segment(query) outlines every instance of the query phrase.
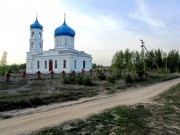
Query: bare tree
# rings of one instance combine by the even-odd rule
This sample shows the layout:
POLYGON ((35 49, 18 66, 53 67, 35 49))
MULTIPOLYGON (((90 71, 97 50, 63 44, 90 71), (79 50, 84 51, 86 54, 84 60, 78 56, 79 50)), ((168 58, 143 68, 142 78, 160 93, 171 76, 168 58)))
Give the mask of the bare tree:
POLYGON ((7 51, 4 51, 0 61, 0 65, 3 66, 7 65, 7 51))

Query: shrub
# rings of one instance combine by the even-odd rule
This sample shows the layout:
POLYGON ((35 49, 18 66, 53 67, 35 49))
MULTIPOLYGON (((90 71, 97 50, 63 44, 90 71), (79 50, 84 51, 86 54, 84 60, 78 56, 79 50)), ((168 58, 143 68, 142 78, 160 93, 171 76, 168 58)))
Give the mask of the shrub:
POLYGON ((115 76, 111 76, 107 78, 108 81, 112 83, 115 83, 115 80, 118 78, 115 76))
POLYGON ((89 76, 84 76, 83 80, 83 84, 87 86, 92 86, 93 85, 92 80, 89 76))
POLYGON ((79 85, 83 85, 83 76, 81 75, 80 74, 77 78, 77 82, 79 85))
POLYGON ((132 77, 129 75, 127 75, 127 77, 125 79, 127 83, 132 83, 133 81, 132 77))
POLYGON ((70 72, 72 73, 68 73, 70 74, 66 77, 67 76, 63 76, 63 83, 66 84, 74 84, 76 80, 75 71, 70 72))
POLYGON ((115 77, 115 79, 121 79, 122 78, 122 74, 121 70, 115 70, 114 75, 113 73, 113 77, 115 77))
POLYGON ((148 78, 146 77, 137 77, 133 80, 136 82, 143 82, 148 81, 148 78))
POLYGON ((63 83, 66 84, 74 84, 75 82, 75 77, 71 76, 66 76, 68 77, 64 76, 63 79, 63 83))
POLYGON ((67 77, 63 77, 63 83, 66 84, 77 84, 81 85, 92 86, 93 85, 92 80, 93 79, 89 76, 83 76, 81 75, 77 76, 77 77, 71 74, 70 73, 67 77))
POLYGON ((69 74, 69 76, 75 76, 75 71, 71 71, 69 74))
POLYGON ((97 77, 98 77, 99 80, 105 80, 106 79, 106 75, 103 73, 99 73, 97 77))

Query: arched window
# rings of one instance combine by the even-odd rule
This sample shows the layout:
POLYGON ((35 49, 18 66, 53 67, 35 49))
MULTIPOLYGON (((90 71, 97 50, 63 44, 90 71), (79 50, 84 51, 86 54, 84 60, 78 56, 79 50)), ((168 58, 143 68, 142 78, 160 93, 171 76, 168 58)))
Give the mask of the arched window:
POLYGON ((59 39, 59 46, 62 46, 62 41, 63 40, 59 39))
POLYGON ((45 69, 47 69, 47 61, 45 61, 45 69))
POLYGON ((55 60, 55 68, 57 68, 57 60, 55 60))
POLYGON ((40 69, 40 61, 37 61, 37 69, 40 69))
POLYGON ((34 36, 34 32, 32 30, 31 35, 32 38, 34 36))
POLYGON ((34 46, 34 42, 31 42, 31 48, 35 47, 34 46))
POLYGON ((31 61, 29 64, 29 69, 32 69, 33 65, 33 63, 31 61))
POLYGON ((63 63, 63 68, 66 68, 66 60, 64 60, 63 63))
POLYGON ((39 42, 39 47, 42 48, 42 44, 40 43, 39 42))
POLYGON ((86 68, 86 63, 87 62, 83 61, 83 68, 86 68))
POLYGON ((76 59, 74 62, 74 67, 76 70, 76 59))
POLYGON ((42 36, 40 31, 39 33, 39 37, 41 37, 42 36))
POLYGON ((67 38, 66 40, 65 38, 65 46, 67 46, 68 42, 67 38))

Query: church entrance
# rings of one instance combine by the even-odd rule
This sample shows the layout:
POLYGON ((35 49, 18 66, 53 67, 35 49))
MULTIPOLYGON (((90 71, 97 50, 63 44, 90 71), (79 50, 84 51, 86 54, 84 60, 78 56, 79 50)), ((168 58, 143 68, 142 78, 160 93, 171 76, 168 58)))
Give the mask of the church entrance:
POLYGON ((53 61, 51 60, 49 60, 49 71, 52 71, 53 69, 53 61))

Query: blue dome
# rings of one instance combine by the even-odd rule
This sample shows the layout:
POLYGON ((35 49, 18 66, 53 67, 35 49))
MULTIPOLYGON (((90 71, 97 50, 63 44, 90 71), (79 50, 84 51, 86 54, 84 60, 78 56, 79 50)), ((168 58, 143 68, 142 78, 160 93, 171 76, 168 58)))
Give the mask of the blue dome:
POLYGON ((39 23, 37 17, 34 23, 30 25, 30 29, 37 28, 42 30, 43 28, 43 26, 39 23))
POLYGON ((66 24, 65 19, 64 22, 62 25, 55 29, 54 34, 55 38, 57 36, 69 36, 74 37, 75 35, 75 31, 66 24))

